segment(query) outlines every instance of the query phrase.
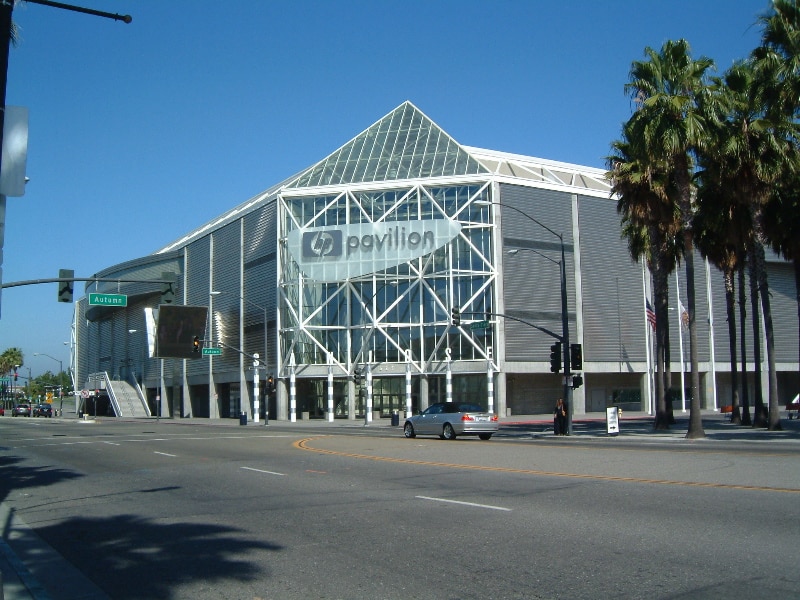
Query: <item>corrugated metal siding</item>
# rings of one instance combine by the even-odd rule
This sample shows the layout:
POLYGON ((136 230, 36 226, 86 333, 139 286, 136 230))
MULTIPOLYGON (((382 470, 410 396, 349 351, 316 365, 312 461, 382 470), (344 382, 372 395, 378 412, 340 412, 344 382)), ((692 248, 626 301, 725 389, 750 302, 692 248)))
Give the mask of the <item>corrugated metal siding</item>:
MULTIPOLYGON (((730 362, 730 353, 727 318, 724 279, 722 272, 712 265, 710 267, 710 278, 712 289, 714 341, 715 362, 720 363, 730 362)), ((736 301, 735 307, 737 327, 739 318, 738 309, 738 292, 735 288, 734 292, 736 301)), ((705 304, 705 290, 703 290, 703 301, 705 304)), ((735 280, 739 278, 735 275, 735 280)))
POLYGON ((583 312, 583 347, 584 361, 596 361, 619 362, 621 370, 627 370, 625 366, 629 361, 646 361, 645 326, 643 307, 642 266, 632 260, 625 241, 620 238, 620 219, 616 211, 616 204, 613 200, 589 197, 581 197, 579 201, 579 214, 582 278, 583 312))
POLYGON ((268 367, 275 363, 276 349, 274 340, 277 293, 277 252, 276 205, 273 203, 245 216, 244 223, 245 254, 244 259, 244 292, 246 299, 253 304, 245 303, 245 319, 244 324, 245 348, 247 352, 264 354, 264 311, 258 309, 259 306, 267 309, 267 319, 270 324, 268 354, 268 367))
MULTIPOLYGON (((237 219, 214 233, 213 289, 224 293, 213 297, 214 341, 222 341, 233 349, 240 349, 239 318, 240 303, 239 294, 241 287, 241 221, 237 219)), ((236 350, 224 348, 222 356, 214 359, 214 371, 221 370, 239 371, 240 355, 236 350)))
MULTIPOLYGON (((560 243, 558 238, 507 206, 513 206, 553 230, 562 234, 564 238, 567 266, 568 307, 571 337, 575 335, 573 260, 571 238, 571 194, 536 188, 502 184, 500 188, 502 246, 504 252, 512 248, 529 248, 560 262, 560 243)), ((561 310, 560 267, 543 257, 523 250, 517 254, 504 257, 505 270, 503 277, 505 311, 508 315, 547 329, 558 335, 562 332, 561 310)), ((549 362, 550 345, 554 342, 553 338, 535 328, 523 325, 517 326, 509 319, 506 324, 505 352, 507 361, 549 362)))
POLYGON ((798 328, 796 290, 793 266, 788 263, 768 263, 768 281, 770 293, 770 305, 773 317, 773 323, 776 354, 776 362, 798 362, 798 338, 800 334, 798 328))
MULTIPOLYGON (((187 279, 186 304, 193 306, 208 306, 209 300, 210 248, 210 237, 206 236, 191 243, 186 249, 186 267, 188 274, 187 279)), ((187 359, 187 377, 203 375, 208 374, 208 367, 207 358, 187 359)))
POLYGON ((76 387, 76 391, 83 389, 89 369, 91 354, 86 350, 90 350, 94 345, 89 343, 89 332, 88 325, 85 314, 88 303, 87 298, 82 298, 76 301, 76 314, 77 312, 75 338, 77 349, 77 355, 72 359, 76 361, 75 367, 76 371, 74 375, 75 379, 74 383, 76 387))

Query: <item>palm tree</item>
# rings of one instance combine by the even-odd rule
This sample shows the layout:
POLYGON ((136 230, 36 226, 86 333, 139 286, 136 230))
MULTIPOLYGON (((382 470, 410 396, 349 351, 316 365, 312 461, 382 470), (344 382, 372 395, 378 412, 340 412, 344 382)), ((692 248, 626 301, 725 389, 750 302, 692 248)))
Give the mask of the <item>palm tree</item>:
MULTIPOLYGON (((766 105, 765 109, 772 119, 786 119, 795 124, 800 116, 800 8, 795 0, 774 0, 772 10, 761 18, 763 29, 761 46, 751 53, 759 69, 760 90, 766 105)), ((794 262, 798 309, 798 319, 800 319, 800 247, 798 243, 798 228, 800 224, 800 202, 797 196, 797 183, 800 178, 796 172, 788 174, 764 209, 764 228, 774 250, 794 262)), ((795 150, 797 147, 797 139, 793 138, 795 150)))
MULTIPOLYGON (((796 175, 782 182, 771 199, 764 208, 763 214, 765 231, 774 251, 793 263, 794 271, 797 303, 798 321, 800 321, 800 189, 800 178, 796 175)), ((797 341, 800 345, 800 336, 797 341)))
POLYGON ((697 96, 704 92, 706 73, 714 65, 713 60, 703 57, 697 60, 691 59, 689 45, 686 40, 666 41, 659 52, 649 47, 645 49, 646 61, 637 61, 632 64, 627 90, 635 97, 642 98, 641 107, 630 120, 632 136, 647 149, 649 160, 669 167, 669 198, 680 210, 682 229, 682 257, 686 268, 687 308, 689 319, 691 382, 690 420, 687 438, 705 437, 700 411, 700 388, 695 310, 694 249, 692 223, 694 208, 694 189, 692 181, 694 168, 693 152, 704 144, 706 133, 705 117, 697 107, 697 96))
POLYGON ((743 424, 740 409, 736 319, 736 273, 744 266, 747 244, 752 232, 749 212, 733 201, 730 195, 726 193, 722 178, 715 170, 716 164, 701 154, 698 161, 702 168, 697 178, 699 183, 697 210, 694 216, 693 226, 696 236, 697 245, 702 255, 722 271, 725 289, 731 371, 731 423, 743 424))
MULTIPOLYGON (((778 112, 769 112, 764 101, 766 91, 773 92, 765 83, 766 72, 770 67, 763 67, 751 60, 735 64, 725 73, 717 104, 708 103, 716 108, 719 119, 715 132, 716 143, 706 148, 702 161, 718 174, 719 184, 730 197, 730 202, 738 205, 749 214, 749 222, 752 226, 752 235, 748 245, 748 263, 750 267, 753 292, 760 301, 766 339, 766 351, 769 370, 769 416, 767 425, 771 429, 780 429, 774 335, 765 261, 764 248, 768 241, 764 225, 763 210, 776 188, 797 161, 797 151, 793 139, 794 126, 790 120, 781 118, 778 112)), ((757 389, 755 425, 763 425, 757 389)), ((753 320, 754 328, 758 326, 758 306, 754 297, 753 320)), ((756 360, 760 354, 756 345, 756 360)))
POLYGON ((0 375, 3 375, 7 373, 16 373, 15 368, 24 365, 24 357, 21 349, 15 347, 11 347, 4 351, 0 356, 0 375))
POLYGON ((676 250, 675 241, 679 222, 665 190, 668 182, 665 169, 649 163, 644 152, 629 140, 629 128, 625 126, 622 133, 622 139, 612 143, 613 154, 606 159, 609 170, 607 175, 612 184, 612 194, 618 195, 617 209, 621 216, 622 234, 627 240, 631 257, 638 262, 643 256, 653 276, 653 299, 656 316, 656 350, 655 354, 656 414, 654 425, 655 430, 669 429, 671 419, 667 404, 667 391, 669 387, 668 352, 669 343, 668 296, 668 277, 675 263, 676 250))

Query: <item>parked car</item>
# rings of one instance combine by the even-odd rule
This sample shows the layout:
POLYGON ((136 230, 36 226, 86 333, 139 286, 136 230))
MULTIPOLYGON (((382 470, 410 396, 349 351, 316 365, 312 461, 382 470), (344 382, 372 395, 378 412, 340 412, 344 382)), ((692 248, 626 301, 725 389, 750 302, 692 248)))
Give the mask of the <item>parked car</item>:
POLYGON ((4 416, 5 412, 3 407, 0 407, 0 416, 4 416))
POLYGON ((459 435, 476 435, 483 440, 488 440, 500 428, 497 415, 487 412, 477 405, 469 403, 457 402, 443 402, 434 404, 419 414, 406 419, 404 425, 404 434, 406 438, 413 438, 417 435, 437 435, 442 439, 454 439, 459 435))
POLYGON ((23 416, 30 417, 31 413, 31 408, 29 404, 21 403, 22 404, 17 404, 13 407, 12 412, 12 417, 23 416))
POLYGON ((47 417, 52 417, 53 413, 51 404, 39 404, 34 407, 32 412, 34 417, 40 417, 38 416, 47 417))

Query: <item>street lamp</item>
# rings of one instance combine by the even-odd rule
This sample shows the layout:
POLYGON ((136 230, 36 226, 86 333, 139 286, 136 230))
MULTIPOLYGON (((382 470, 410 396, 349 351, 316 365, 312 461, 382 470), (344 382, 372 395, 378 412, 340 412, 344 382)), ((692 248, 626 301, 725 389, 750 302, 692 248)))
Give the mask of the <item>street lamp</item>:
MULTIPOLYGON (((487 206, 495 205, 511 209, 531 221, 558 238, 560 246, 561 261, 556 261, 546 256, 544 257, 560 265, 561 309, 562 332, 560 339, 562 344, 564 372, 563 396, 568 408, 567 422, 568 426, 567 432, 571 435, 573 431, 572 422, 573 411, 571 377, 569 332, 565 250, 563 235, 556 232, 536 219, 514 206, 486 200, 476 200, 474 204, 487 206)), ((544 255, 530 248, 539 255, 544 255)))

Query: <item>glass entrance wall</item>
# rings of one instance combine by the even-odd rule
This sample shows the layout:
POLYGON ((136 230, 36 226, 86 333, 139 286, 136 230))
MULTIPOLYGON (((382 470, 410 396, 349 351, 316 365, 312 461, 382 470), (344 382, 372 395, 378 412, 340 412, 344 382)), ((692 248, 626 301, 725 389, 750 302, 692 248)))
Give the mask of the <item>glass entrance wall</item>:
MULTIPOLYGON (((491 188, 486 182, 430 186, 419 185, 394 186, 390 189, 343 189, 336 194, 303 195, 285 190, 279 198, 282 241, 294 232, 335 232, 337 227, 374 226, 391 227, 412 242, 415 227, 433 227, 432 223, 457 222, 458 232, 451 241, 423 255, 380 270, 333 281, 319 281, 308 277, 286 243, 282 243, 279 250, 281 353, 281 364, 326 365, 329 359, 347 374, 365 363, 405 363, 408 357, 424 373, 426 364, 447 359, 480 362, 476 369, 484 370, 488 347, 493 344, 492 330, 481 330, 479 335, 468 329, 471 321, 482 321, 493 311, 496 276, 492 253, 492 229, 486 203, 492 201, 491 188), (451 327, 451 308, 461 309, 462 328, 451 327)), ((376 234, 340 238, 344 253, 357 244, 390 243, 376 234)))

